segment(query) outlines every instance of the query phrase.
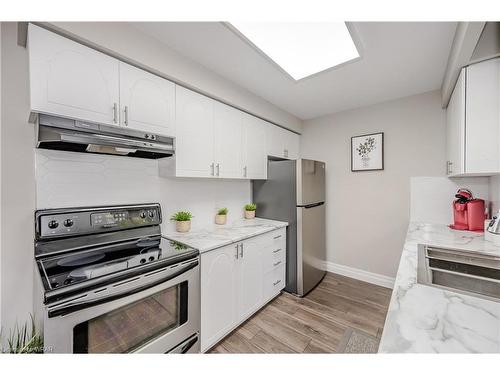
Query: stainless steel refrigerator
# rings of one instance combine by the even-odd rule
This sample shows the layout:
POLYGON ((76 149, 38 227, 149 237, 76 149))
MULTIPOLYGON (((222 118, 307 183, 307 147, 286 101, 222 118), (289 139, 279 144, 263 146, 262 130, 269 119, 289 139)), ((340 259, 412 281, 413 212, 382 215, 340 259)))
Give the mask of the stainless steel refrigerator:
POLYGON ((326 249, 325 232, 325 163, 313 160, 301 159, 297 160, 268 160, 268 180, 257 180, 253 182, 253 200, 257 205, 257 217, 286 221, 290 224, 287 229, 287 261, 286 284, 285 290, 296 295, 303 296, 317 285, 322 279, 325 274, 326 249))

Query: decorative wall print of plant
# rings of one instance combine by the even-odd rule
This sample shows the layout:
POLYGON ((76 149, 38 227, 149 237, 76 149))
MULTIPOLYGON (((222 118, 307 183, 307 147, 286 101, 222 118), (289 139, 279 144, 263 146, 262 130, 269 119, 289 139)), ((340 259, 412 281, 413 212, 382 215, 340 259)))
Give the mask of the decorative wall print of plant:
POLYGON ((374 138, 373 137, 370 137, 366 138, 365 142, 361 143, 357 149, 356 147, 356 151, 357 151, 359 156, 366 157, 369 153, 375 149, 376 149, 376 143, 374 138))

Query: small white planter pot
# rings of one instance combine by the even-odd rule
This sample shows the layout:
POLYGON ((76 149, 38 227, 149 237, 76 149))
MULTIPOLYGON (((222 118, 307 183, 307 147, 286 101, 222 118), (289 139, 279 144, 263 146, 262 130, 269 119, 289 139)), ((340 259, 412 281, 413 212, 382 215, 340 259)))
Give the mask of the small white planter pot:
POLYGON ((215 223, 219 225, 225 225, 227 221, 227 215, 221 215, 217 214, 216 216, 215 214, 215 223))
POLYGON ((191 227, 191 221, 176 221, 176 231, 179 232, 184 233, 190 231, 191 227))
POLYGON ((255 211, 249 211, 245 210, 245 218, 247 219, 251 219, 255 218, 255 211))

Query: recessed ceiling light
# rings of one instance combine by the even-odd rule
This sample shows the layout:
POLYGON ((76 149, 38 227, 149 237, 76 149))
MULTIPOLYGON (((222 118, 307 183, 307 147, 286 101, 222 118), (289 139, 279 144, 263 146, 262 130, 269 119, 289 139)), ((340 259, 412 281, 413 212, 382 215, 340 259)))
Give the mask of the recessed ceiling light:
POLYGON ((316 23, 312 22, 301 23, 269 22, 230 22, 234 27, 246 38, 285 71, 296 80, 301 79, 356 58, 360 56, 345 23, 341 22, 316 23))

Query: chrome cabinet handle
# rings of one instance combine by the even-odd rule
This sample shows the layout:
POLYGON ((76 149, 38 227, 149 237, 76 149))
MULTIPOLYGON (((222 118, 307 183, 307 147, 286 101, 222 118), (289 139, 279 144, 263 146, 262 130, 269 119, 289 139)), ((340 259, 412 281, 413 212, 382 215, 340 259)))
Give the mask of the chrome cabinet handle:
POLYGON ((242 169, 244 169, 244 177, 247 177, 247 166, 246 166, 242 169))
POLYGON ((243 243, 241 243, 240 246, 240 256, 242 259, 244 255, 243 250, 243 243))
POLYGON ((279 261, 275 263, 274 262, 273 267, 279 266, 277 265, 281 264, 281 261, 279 261))
POLYGON ((273 239, 277 239, 281 238, 281 235, 280 235, 273 237, 273 239))
POLYGON ((128 121, 129 113, 128 106, 125 106, 124 109, 124 117, 125 115, 124 121, 124 125, 127 126, 128 126, 128 121))
POLYGON ((216 175, 214 173, 214 163, 211 163, 210 167, 211 169, 211 176, 212 176, 216 175))
POLYGON ((275 250, 274 249, 273 253, 277 253, 281 251, 283 249, 280 248, 275 250))
POLYGON ((115 103, 113 105, 113 122, 116 123, 117 123, 118 119, 117 120, 118 116, 118 105, 119 104, 115 103))
POLYGON ((277 281, 273 283, 273 287, 274 286, 278 285, 281 281, 282 280, 277 280, 277 281))
POLYGON ((235 256, 237 260, 239 257, 239 246, 238 244, 234 247, 236 248, 236 252, 235 256))
POLYGON ((452 174, 453 172, 453 167, 452 169, 453 162, 449 161, 447 161, 447 174, 452 174))
POLYGON ((216 165, 217 172, 216 175, 219 176, 220 174, 220 165, 218 162, 216 165))

